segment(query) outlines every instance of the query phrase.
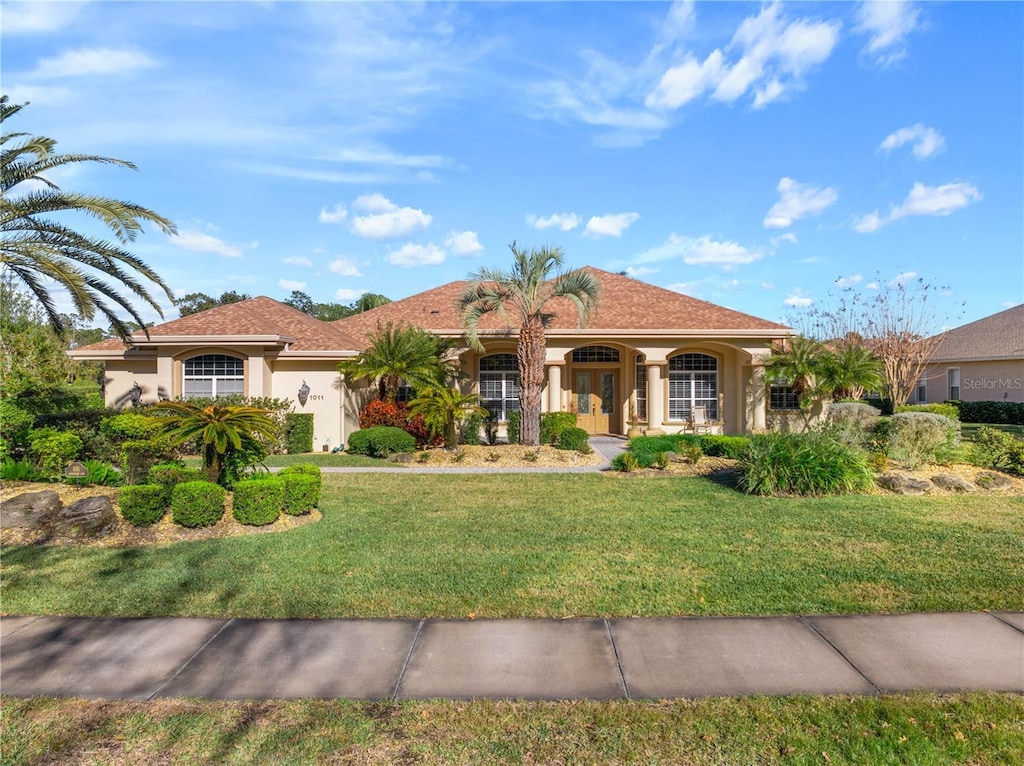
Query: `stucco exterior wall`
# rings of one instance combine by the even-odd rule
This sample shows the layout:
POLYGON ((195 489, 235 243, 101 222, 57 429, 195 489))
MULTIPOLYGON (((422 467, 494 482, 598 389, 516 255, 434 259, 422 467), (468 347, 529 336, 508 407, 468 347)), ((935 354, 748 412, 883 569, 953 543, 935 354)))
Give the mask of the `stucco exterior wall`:
POLYGON ((163 381, 158 374, 158 363, 155 357, 105 362, 105 406, 114 408, 130 406, 130 392, 134 384, 138 383, 143 392, 141 402, 147 404, 154 403, 162 398, 169 398, 169 380, 163 381))
POLYGON ((342 409, 342 393, 339 375, 336 368, 337 362, 330 360, 278 360, 271 362, 270 390, 263 395, 292 400, 292 411, 314 414, 313 433, 313 450, 319 452, 326 445, 330 451, 344 442, 345 436, 343 425, 347 426, 349 431, 353 430, 347 416, 343 418, 342 409), (304 382, 310 388, 309 395, 304 405, 299 402, 298 393, 304 382))
MULTIPOLYGON (((949 369, 960 368, 960 400, 965 401, 997 401, 1024 402, 1024 360, 997 360, 991 361, 940 362, 927 365, 925 379, 927 395, 926 403, 942 402, 950 398, 948 380, 949 369)), ((917 402, 915 395, 910 399, 917 402)))

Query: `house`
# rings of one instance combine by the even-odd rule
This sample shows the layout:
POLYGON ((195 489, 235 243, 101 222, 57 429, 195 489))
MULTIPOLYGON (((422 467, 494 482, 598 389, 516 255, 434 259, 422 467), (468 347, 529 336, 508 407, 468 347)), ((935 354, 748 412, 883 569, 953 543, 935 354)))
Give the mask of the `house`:
MULTIPOLYGON (((548 330, 543 401, 545 411, 575 410, 579 426, 591 433, 625 434, 631 415, 651 434, 685 430, 694 407, 702 406, 719 433, 747 433, 766 429, 769 394, 763 367, 775 340, 794 334, 785 326, 612 273, 587 267, 601 282, 600 300, 589 322, 581 329, 569 301, 552 303, 554 317, 548 330)), ((336 364, 362 351, 378 326, 410 324, 457 341, 464 338, 456 302, 469 283, 459 280, 335 322, 322 322, 269 298, 259 297, 174 320, 134 334, 131 347, 113 339, 75 350, 73 357, 105 362, 108 406, 124 406, 135 383, 142 389, 142 401, 230 393, 293 399, 296 411, 314 412, 314 442, 318 448, 341 445, 358 425, 358 410, 373 395, 370 386, 341 380, 336 364)), ((516 333, 491 314, 480 322, 481 351, 459 346, 465 389, 479 394, 483 404, 503 422, 517 405, 516 333)))
POLYGON ((948 400, 1024 402, 1024 304, 1023 304, 950 330, 944 334, 911 399, 911 403, 934 403, 948 400))

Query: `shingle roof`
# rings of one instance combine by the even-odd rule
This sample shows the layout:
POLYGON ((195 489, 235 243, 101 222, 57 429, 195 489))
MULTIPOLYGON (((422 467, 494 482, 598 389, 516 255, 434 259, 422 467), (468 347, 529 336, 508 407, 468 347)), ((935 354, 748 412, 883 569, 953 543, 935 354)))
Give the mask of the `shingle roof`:
MULTIPOLYGON (((339 328, 310 316, 290 306, 264 296, 259 296, 236 303, 221 306, 160 324, 149 329, 149 341, 142 332, 133 333, 133 339, 137 345, 142 346, 168 339, 192 336, 203 337, 277 336, 288 340, 291 351, 361 350, 361 341, 352 337, 339 328)), ((124 344, 115 338, 77 349, 81 352, 124 350, 124 344)))
MULTIPOLYGON (((705 330, 733 331, 779 331, 781 335, 790 333, 785 326, 617 274, 589 267, 584 267, 599 279, 601 287, 597 308, 584 329, 594 332, 606 331, 619 333, 634 331, 638 334, 672 331, 689 332, 705 330)), ((347 334, 364 338, 384 324, 410 324, 441 334, 460 333, 462 324, 457 308, 458 300, 470 282, 456 281, 332 323, 347 334)), ((551 303, 551 307, 556 316, 551 325, 551 335, 558 335, 559 330, 575 330, 577 326, 576 313, 567 299, 551 303)), ((480 320, 480 331, 508 329, 499 317, 492 314, 480 320)))
POLYGON ((1024 304, 1012 308, 953 329, 945 334, 936 350, 933 360, 937 362, 1015 358, 1024 360, 1024 304))

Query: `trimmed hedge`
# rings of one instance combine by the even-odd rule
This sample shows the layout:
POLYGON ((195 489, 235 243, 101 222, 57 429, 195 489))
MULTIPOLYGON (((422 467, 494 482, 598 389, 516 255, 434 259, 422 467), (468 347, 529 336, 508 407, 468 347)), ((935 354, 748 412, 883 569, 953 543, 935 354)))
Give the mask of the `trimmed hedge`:
POLYGON ((140 484, 127 486, 121 489, 118 500, 121 514, 124 519, 135 526, 148 526, 154 524, 162 518, 167 508, 165 489, 161 484, 140 484))
POLYGON ((199 469, 186 467, 177 463, 165 463, 155 465, 149 469, 147 477, 150 483, 160 485, 164 488, 166 505, 170 505, 173 488, 177 485, 186 482, 203 480, 205 474, 199 469))
POLYGON ((306 514, 319 505, 321 490, 320 477, 297 473, 293 473, 282 476, 283 490, 283 511, 287 514, 294 516, 306 514))
POLYGON ((240 523, 257 526, 273 523, 280 516, 285 496, 285 483, 282 479, 270 478, 249 479, 236 482, 233 489, 233 517, 240 523))
POLYGON ((737 460, 741 458, 750 445, 750 439, 744 436, 710 435, 699 435, 699 445, 704 455, 715 457, 724 457, 737 460))
MULTIPOLYGON (((542 412, 540 419, 540 444, 557 444, 563 431, 570 428, 575 428, 577 424, 577 416, 575 412, 542 412)), ((565 447, 562 449, 575 449, 569 447, 565 447)))
POLYGON ((520 426, 521 414, 519 410, 513 410, 507 413, 507 442, 510 444, 518 444, 520 441, 520 426))
POLYGON ((286 413, 285 418, 284 437, 286 453, 292 454, 313 452, 314 417, 313 413, 286 413))
POLYGON ((959 413, 959 420, 964 423, 1024 425, 1024 403, 1003 401, 986 401, 968 402, 953 400, 945 403, 956 407, 959 413))
POLYGON ((562 429, 559 434, 556 442, 554 446, 558 449, 563 450, 573 450, 586 454, 592 451, 589 445, 589 435, 585 429, 573 426, 562 429))
POLYGON ((172 491, 171 509, 175 523, 188 527, 213 526, 223 517, 226 491, 223 487, 208 481, 191 481, 176 485, 172 491))
POLYGON ((415 452, 417 444, 414 436, 399 428, 388 426, 374 426, 374 427, 357 430, 350 435, 348 441, 348 450, 350 454, 355 454, 378 458, 385 458, 394 453, 415 452))
POLYGON ((959 421, 959 411, 957 407, 950 403, 934 403, 930 404, 901 405, 896 408, 896 413, 911 412, 927 412, 943 416, 953 421, 959 421))

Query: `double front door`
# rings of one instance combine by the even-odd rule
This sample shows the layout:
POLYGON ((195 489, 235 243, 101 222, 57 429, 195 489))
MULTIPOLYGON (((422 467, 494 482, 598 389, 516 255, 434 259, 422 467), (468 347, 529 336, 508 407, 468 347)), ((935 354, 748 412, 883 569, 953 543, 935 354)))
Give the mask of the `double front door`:
POLYGON ((574 393, 577 415, 577 426, 591 433, 612 433, 618 430, 618 420, 616 406, 617 372, 607 370, 578 370, 574 371, 574 393))

